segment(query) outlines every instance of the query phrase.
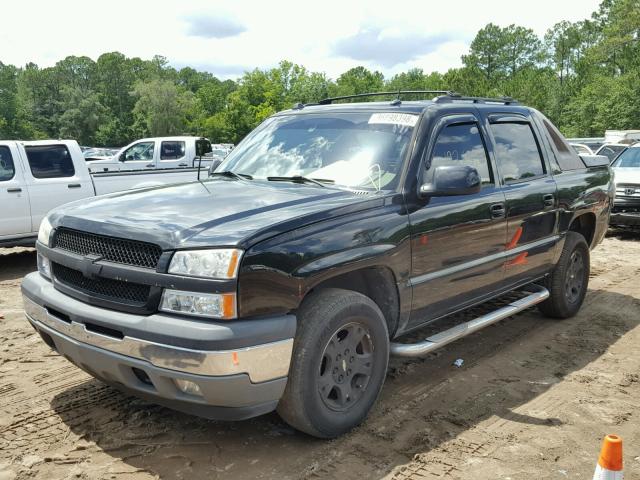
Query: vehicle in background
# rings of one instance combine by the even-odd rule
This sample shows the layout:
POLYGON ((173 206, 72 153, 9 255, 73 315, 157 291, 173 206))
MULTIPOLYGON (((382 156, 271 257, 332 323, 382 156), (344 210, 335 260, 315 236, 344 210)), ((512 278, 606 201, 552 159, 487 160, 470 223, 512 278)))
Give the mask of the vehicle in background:
POLYGON ((640 141, 640 130, 605 130, 605 137, 606 143, 632 143, 640 141))
MULTIPOLYGON (((87 159, 90 172, 102 172, 132 170, 148 170, 153 169, 157 170, 183 168, 193 168, 198 166, 197 144, 203 144, 201 151, 206 153, 211 151, 211 144, 209 140, 203 137, 185 136, 178 136, 174 137, 161 137, 140 139, 120 149, 117 154, 110 158, 94 160, 87 159)), ((211 162, 210 157, 202 156, 202 166, 208 166, 211 162)))
POLYGON ((624 151, 629 147, 629 144, 612 143, 608 143, 603 145, 596 151, 596 155, 603 155, 607 157, 611 163, 624 151))
POLYGON ((571 146, 575 151, 578 155, 593 155, 594 153, 589 146, 588 146, 584 144, 570 143, 571 146))
POLYGON ((510 99, 486 99, 446 93, 433 100, 401 101, 399 91, 395 101, 333 104, 348 98, 361 100, 364 95, 326 100, 272 115, 246 137, 208 180, 120 194, 55 208, 42 223, 37 242, 39 271, 27 275, 22 284, 26 317, 50 347, 92 375, 117 388, 182 411, 211 418, 243 419, 276 410, 293 427, 323 439, 341 435, 363 421, 378 397, 384 381, 390 353, 406 357, 420 356, 536 304, 548 317, 567 318, 577 314, 587 291, 590 252, 606 234, 613 195, 608 158, 577 155, 545 116, 510 99), (509 293, 509 301, 489 313, 416 342, 404 343, 398 337, 457 312, 509 293))
POLYGON ((95 160, 108 159, 112 157, 118 153, 120 149, 112 148, 97 147, 95 148, 88 148, 82 151, 84 156, 87 161, 95 160))
MULTIPOLYGON (((0 140, 0 247, 34 244, 40 223, 45 214, 54 207, 70 202, 108 193, 180 182, 196 180, 198 173, 198 168, 132 172, 111 172, 90 174, 78 143, 71 140, 50 140, 26 142, 8 141, 0 140)), ((208 175, 204 167, 200 173, 203 178, 208 175)))
POLYGON ((612 168, 614 172, 615 190, 615 196, 613 208, 610 220, 611 226, 627 226, 640 227, 640 142, 630 146, 621 153, 612 164, 612 168))
POLYGON ((594 152, 601 146, 605 143, 605 137, 583 137, 581 138, 569 138, 565 140, 571 144, 579 144, 587 146, 590 150, 594 152))

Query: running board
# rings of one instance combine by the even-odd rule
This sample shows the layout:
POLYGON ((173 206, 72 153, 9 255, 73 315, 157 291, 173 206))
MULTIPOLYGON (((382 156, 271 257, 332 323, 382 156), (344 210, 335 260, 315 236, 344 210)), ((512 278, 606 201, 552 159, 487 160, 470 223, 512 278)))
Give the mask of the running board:
POLYGON ((525 290, 529 295, 521 299, 512 302, 507 305, 492 312, 479 317, 436 334, 419 343, 407 344, 392 342, 390 345, 390 354, 403 357, 419 357, 427 354, 450 343, 506 318, 543 301, 549 297, 549 292, 546 288, 536 285, 528 285, 525 290))

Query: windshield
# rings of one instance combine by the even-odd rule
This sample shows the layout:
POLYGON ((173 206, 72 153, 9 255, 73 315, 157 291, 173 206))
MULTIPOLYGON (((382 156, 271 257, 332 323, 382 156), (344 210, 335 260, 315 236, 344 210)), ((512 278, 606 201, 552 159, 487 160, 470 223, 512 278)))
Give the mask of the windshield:
POLYGON ((354 188, 378 190, 394 188, 413 129, 418 119, 417 115, 401 113, 369 113, 302 114, 272 117, 263 123, 232 151, 217 171, 229 170, 257 178, 300 176, 354 188))
POLYGON ((640 148, 629 148, 619 155, 613 166, 619 168, 640 168, 640 148))

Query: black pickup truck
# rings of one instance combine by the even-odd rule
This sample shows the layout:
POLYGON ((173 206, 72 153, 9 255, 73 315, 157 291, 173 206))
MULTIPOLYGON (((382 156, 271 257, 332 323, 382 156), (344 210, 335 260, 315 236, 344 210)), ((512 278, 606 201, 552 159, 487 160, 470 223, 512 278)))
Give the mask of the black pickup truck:
POLYGON ((509 99, 487 99, 440 92, 434 100, 350 102, 343 97, 295 107, 270 117, 242 141, 207 180, 108 195, 55 208, 42 223, 37 243, 39 271, 26 276, 22 288, 27 318, 48 345, 99 380, 162 405, 209 418, 242 419, 277 410, 284 420, 299 430, 324 438, 339 436, 361 422, 377 400, 385 378, 389 355, 418 356, 537 303, 544 315, 567 319, 579 310, 588 287, 590 250, 600 242, 606 231, 614 194, 607 158, 579 158, 551 122, 539 112, 509 99), (401 343, 402 335, 456 312, 517 290, 517 299, 485 315, 413 343, 401 343))

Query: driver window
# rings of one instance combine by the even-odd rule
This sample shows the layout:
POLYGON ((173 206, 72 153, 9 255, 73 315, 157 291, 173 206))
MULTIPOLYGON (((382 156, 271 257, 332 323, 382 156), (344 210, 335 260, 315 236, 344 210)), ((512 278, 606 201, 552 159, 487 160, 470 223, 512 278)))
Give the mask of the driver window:
POLYGON ((440 131, 434 146, 430 160, 427 164, 427 169, 423 184, 432 181, 435 168, 441 166, 470 166, 476 168, 481 178, 482 185, 487 185, 493 183, 487 155, 477 123, 450 124, 440 131))
POLYGON ((125 161, 136 160, 153 160, 154 152, 154 142, 142 142, 134 145, 127 149, 124 153, 124 157, 125 161))

